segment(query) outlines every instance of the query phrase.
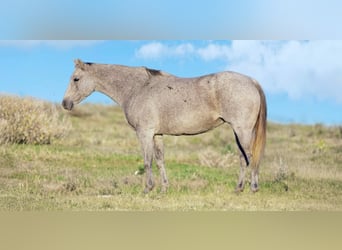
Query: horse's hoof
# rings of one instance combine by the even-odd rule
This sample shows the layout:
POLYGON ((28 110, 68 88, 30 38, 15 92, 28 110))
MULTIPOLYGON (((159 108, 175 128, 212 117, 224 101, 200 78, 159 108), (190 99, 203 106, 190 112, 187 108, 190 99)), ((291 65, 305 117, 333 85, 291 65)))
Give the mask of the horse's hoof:
POLYGON ((143 193, 146 194, 147 194, 154 188, 152 187, 147 187, 145 188, 143 193))
POLYGON ((238 194, 244 191, 244 188, 239 186, 238 185, 235 189, 235 193, 238 194))
POLYGON ((254 183, 253 185, 252 183, 251 190, 254 194, 255 193, 259 191, 259 187, 258 184, 254 183))
POLYGON ((144 196, 145 195, 149 193, 149 190, 145 188, 143 192, 144 196))
POLYGON ((242 182, 238 184, 235 189, 235 193, 239 193, 243 192, 244 188, 244 183, 242 182))

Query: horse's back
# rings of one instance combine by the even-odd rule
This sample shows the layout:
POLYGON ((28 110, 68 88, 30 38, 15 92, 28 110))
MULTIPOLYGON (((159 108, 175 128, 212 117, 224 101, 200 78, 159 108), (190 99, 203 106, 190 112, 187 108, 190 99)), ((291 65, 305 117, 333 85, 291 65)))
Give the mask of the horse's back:
POLYGON ((155 127, 157 133, 164 134, 195 134, 204 132, 219 125, 224 121, 231 123, 236 123, 241 119, 254 119, 258 110, 260 102, 254 80, 246 76, 232 72, 222 72, 195 78, 180 78, 170 75, 159 75, 154 77, 140 89, 132 99, 133 104, 130 108, 128 119, 136 120, 135 124, 142 123, 147 123, 143 126, 155 127))

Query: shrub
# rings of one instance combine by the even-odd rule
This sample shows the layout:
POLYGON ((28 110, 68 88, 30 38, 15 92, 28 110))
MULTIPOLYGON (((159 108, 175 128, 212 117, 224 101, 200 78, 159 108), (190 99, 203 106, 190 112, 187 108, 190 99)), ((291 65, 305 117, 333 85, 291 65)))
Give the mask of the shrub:
POLYGON ((12 96, 4 96, 0 95, 0 144, 8 143, 29 144, 50 144, 52 140, 63 136, 68 132, 71 127, 71 124, 67 116, 63 114, 61 108, 51 103, 31 98, 23 98, 12 96))

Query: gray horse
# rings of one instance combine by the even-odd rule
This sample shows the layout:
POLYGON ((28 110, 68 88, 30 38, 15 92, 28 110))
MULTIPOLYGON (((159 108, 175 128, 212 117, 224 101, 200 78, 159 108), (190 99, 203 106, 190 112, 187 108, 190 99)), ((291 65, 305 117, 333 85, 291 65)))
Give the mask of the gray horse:
POLYGON ((232 127, 240 153, 240 173, 236 189, 237 193, 244 189, 246 167, 251 165, 251 191, 256 192, 259 188, 258 181, 259 163, 264 151, 266 139, 266 119, 267 113, 265 96, 259 84, 252 78, 233 72, 224 72, 193 78, 180 78, 162 71, 150 69, 143 67, 131 67, 118 65, 86 63, 78 59, 75 62, 75 69, 72 75, 62 103, 65 109, 70 110, 95 90, 108 96, 122 107, 129 125, 135 130, 142 147, 146 175, 145 192, 149 192, 155 186, 152 174, 152 161, 154 157, 161 176, 162 191, 167 191, 168 181, 165 169, 162 135, 194 135, 206 132, 224 123, 228 123, 232 127))

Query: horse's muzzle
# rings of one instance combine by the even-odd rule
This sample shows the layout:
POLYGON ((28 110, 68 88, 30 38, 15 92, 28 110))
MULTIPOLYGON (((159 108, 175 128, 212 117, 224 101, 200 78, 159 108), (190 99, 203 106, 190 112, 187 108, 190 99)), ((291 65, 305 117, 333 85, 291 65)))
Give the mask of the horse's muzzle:
POLYGON ((70 111, 70 109, 71 111, 74 105, 73 101, 72 101, 69 99, 64 99, 62 102, 62 104, 63 108, 70 111))

